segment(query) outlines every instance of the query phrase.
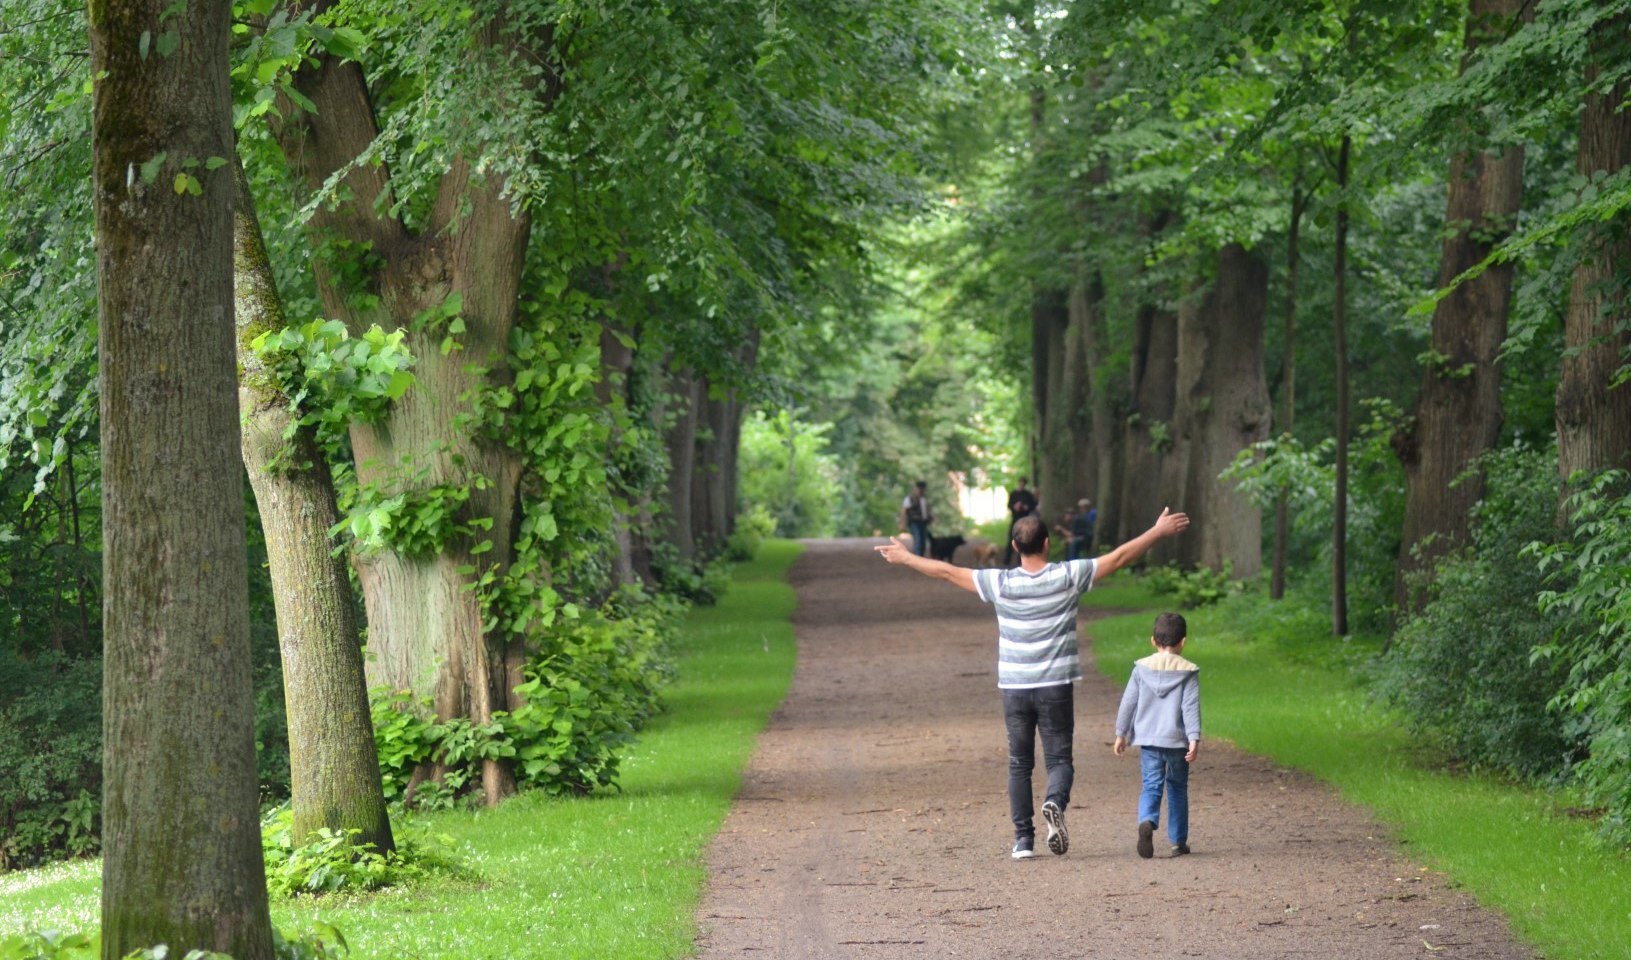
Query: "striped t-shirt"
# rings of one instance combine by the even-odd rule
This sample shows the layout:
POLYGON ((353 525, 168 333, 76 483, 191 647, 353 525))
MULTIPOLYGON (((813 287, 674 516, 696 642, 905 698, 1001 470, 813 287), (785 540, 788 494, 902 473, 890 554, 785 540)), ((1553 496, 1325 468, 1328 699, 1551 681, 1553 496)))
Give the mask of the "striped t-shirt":
POLYGON ((1006 689, 1022 689, 1064 684, 1081 679, 1076 629, 1079 597, 1092 586, 1096 562, 1092 558, 1050 564, 1033 575, 1021 569, 984 569, 973 571, 978 597, 996 607, 999 638, 998 687, 1006 689))

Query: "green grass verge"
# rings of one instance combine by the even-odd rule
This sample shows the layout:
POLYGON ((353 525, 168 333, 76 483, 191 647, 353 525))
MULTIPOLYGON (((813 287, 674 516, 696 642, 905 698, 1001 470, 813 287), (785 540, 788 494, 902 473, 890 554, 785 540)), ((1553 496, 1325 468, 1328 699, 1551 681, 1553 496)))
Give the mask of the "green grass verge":
MULTIPOLYGON (((1257 597, 1241 597, 1218 607, 1187 613, 1191 638, 1184 654, 1202 666, 1205 734, 1229 740, 1245 750, 1310 773, 1336 787, 1344 798, 1367 807, 1392 827, 1411 857, 1442 871, 1482 903, 1509 916, 1516 932, 1555 960, 1621 960, 1631 942, 1631 862, 1596 842, 1593 824, 1561 814, 1555 794, 1490 778, 1443 772, 1432 749, 1408 736, 1394 717, 1369 699, 1352 666, 1377 650, 1374 641, 1334 641, 1323 612, 1257 597)), ((1100 620, 1092 626, 1099 670, 1125 684, 1133 660, 1150 653, 1148 614, 1100 620)))
MULTIPOLYGON (((358 958, 605 958, 666 958, 690 955, 696 931, 694 913, 704 877, 701 851, 722 824, 758 735, 790 685, 795 653, 790 617, 796 601, 784 575, 803 548, 787 541, 768 541, 755 561, 736 568, 730 588, 717 606, 690 612, 679 641, 678 679, 665 693, 666 710, 647 725, 622 761, 622 791, 566 801, 526 794, 489 811, 445 813, 424 818, 432 833, 451 835, 479 882, 443 881, 373 895, 280 903, 273 908, 274 923, 287 930, 321 920, 342 930, 358 958)), ((0 937, 42 927, 83 931, 96 923, 99 865, 95 860, 0 876, 0 937)))

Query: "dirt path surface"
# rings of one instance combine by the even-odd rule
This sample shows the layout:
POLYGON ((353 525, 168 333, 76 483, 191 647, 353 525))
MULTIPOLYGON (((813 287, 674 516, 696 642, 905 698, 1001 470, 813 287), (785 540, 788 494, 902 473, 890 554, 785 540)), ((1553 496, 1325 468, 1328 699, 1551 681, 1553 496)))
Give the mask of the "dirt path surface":
MULTIPOLYGON (((1342 803, 1324 786, 1214 741, 1205 744, 1191 781, 1191 856, 1168 860, 1161 834, 1153 861, 1133 853, 1138 767, 1134 755, 1118 760, 1108 749, 1120 690, 1091 670, 1077 691, 1076 778, 1067 820, 1072 845, 1067 855, 1013 862, 1006 798, 1006 743, 996 682, 993 614, 977 597, 869 556, 871 541, 814 542, 793 570, 799 659, 792 691, 759 744, 736 804, 709 853, 710 882, 700 907, 699 955, 705 958, 1038 958, 1284 958, 1530 958, 1499 919, 1404 859, 1365 812, 1342 803)), ((1044 789, 1039 750, 1036 790, 1044 789)))

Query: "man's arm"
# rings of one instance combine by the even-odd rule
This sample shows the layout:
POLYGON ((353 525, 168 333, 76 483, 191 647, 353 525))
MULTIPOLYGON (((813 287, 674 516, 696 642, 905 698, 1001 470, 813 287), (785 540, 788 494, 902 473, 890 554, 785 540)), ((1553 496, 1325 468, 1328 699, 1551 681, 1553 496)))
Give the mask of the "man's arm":
POLYGON ((892 538, 888 544, 874 547, 889 563, 903 565, 933 578, 940 579, 971 592, 976 592, 973 570, 918 556, 902 543, 903 538, 892 538))
POLYGON ((1094 573, 1095 583, 1138 560, 1160 540, 1178 534, 1188 527, 1189 521, 1186 515, 1181 513, 1175 514, 1164 508, 1162 514, 1151 528, 1144 533, 1096 559, 1094 573))

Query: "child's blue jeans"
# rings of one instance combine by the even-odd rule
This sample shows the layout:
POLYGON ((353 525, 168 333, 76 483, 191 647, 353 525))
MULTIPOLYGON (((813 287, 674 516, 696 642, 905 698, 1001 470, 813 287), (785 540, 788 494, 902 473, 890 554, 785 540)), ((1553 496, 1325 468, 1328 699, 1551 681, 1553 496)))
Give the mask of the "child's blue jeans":
POLYGON ((1140 751, 1143 784, 1139 804, 1139 821, 1158 825, 1161 800, 1164 788, 1167 796, 1168 816, 1168 837, 1173 845, 1187 843, 1188 821, 1188 787, 1189 765, 1184 759, 1187 749, 1141 746, 1140 751))

